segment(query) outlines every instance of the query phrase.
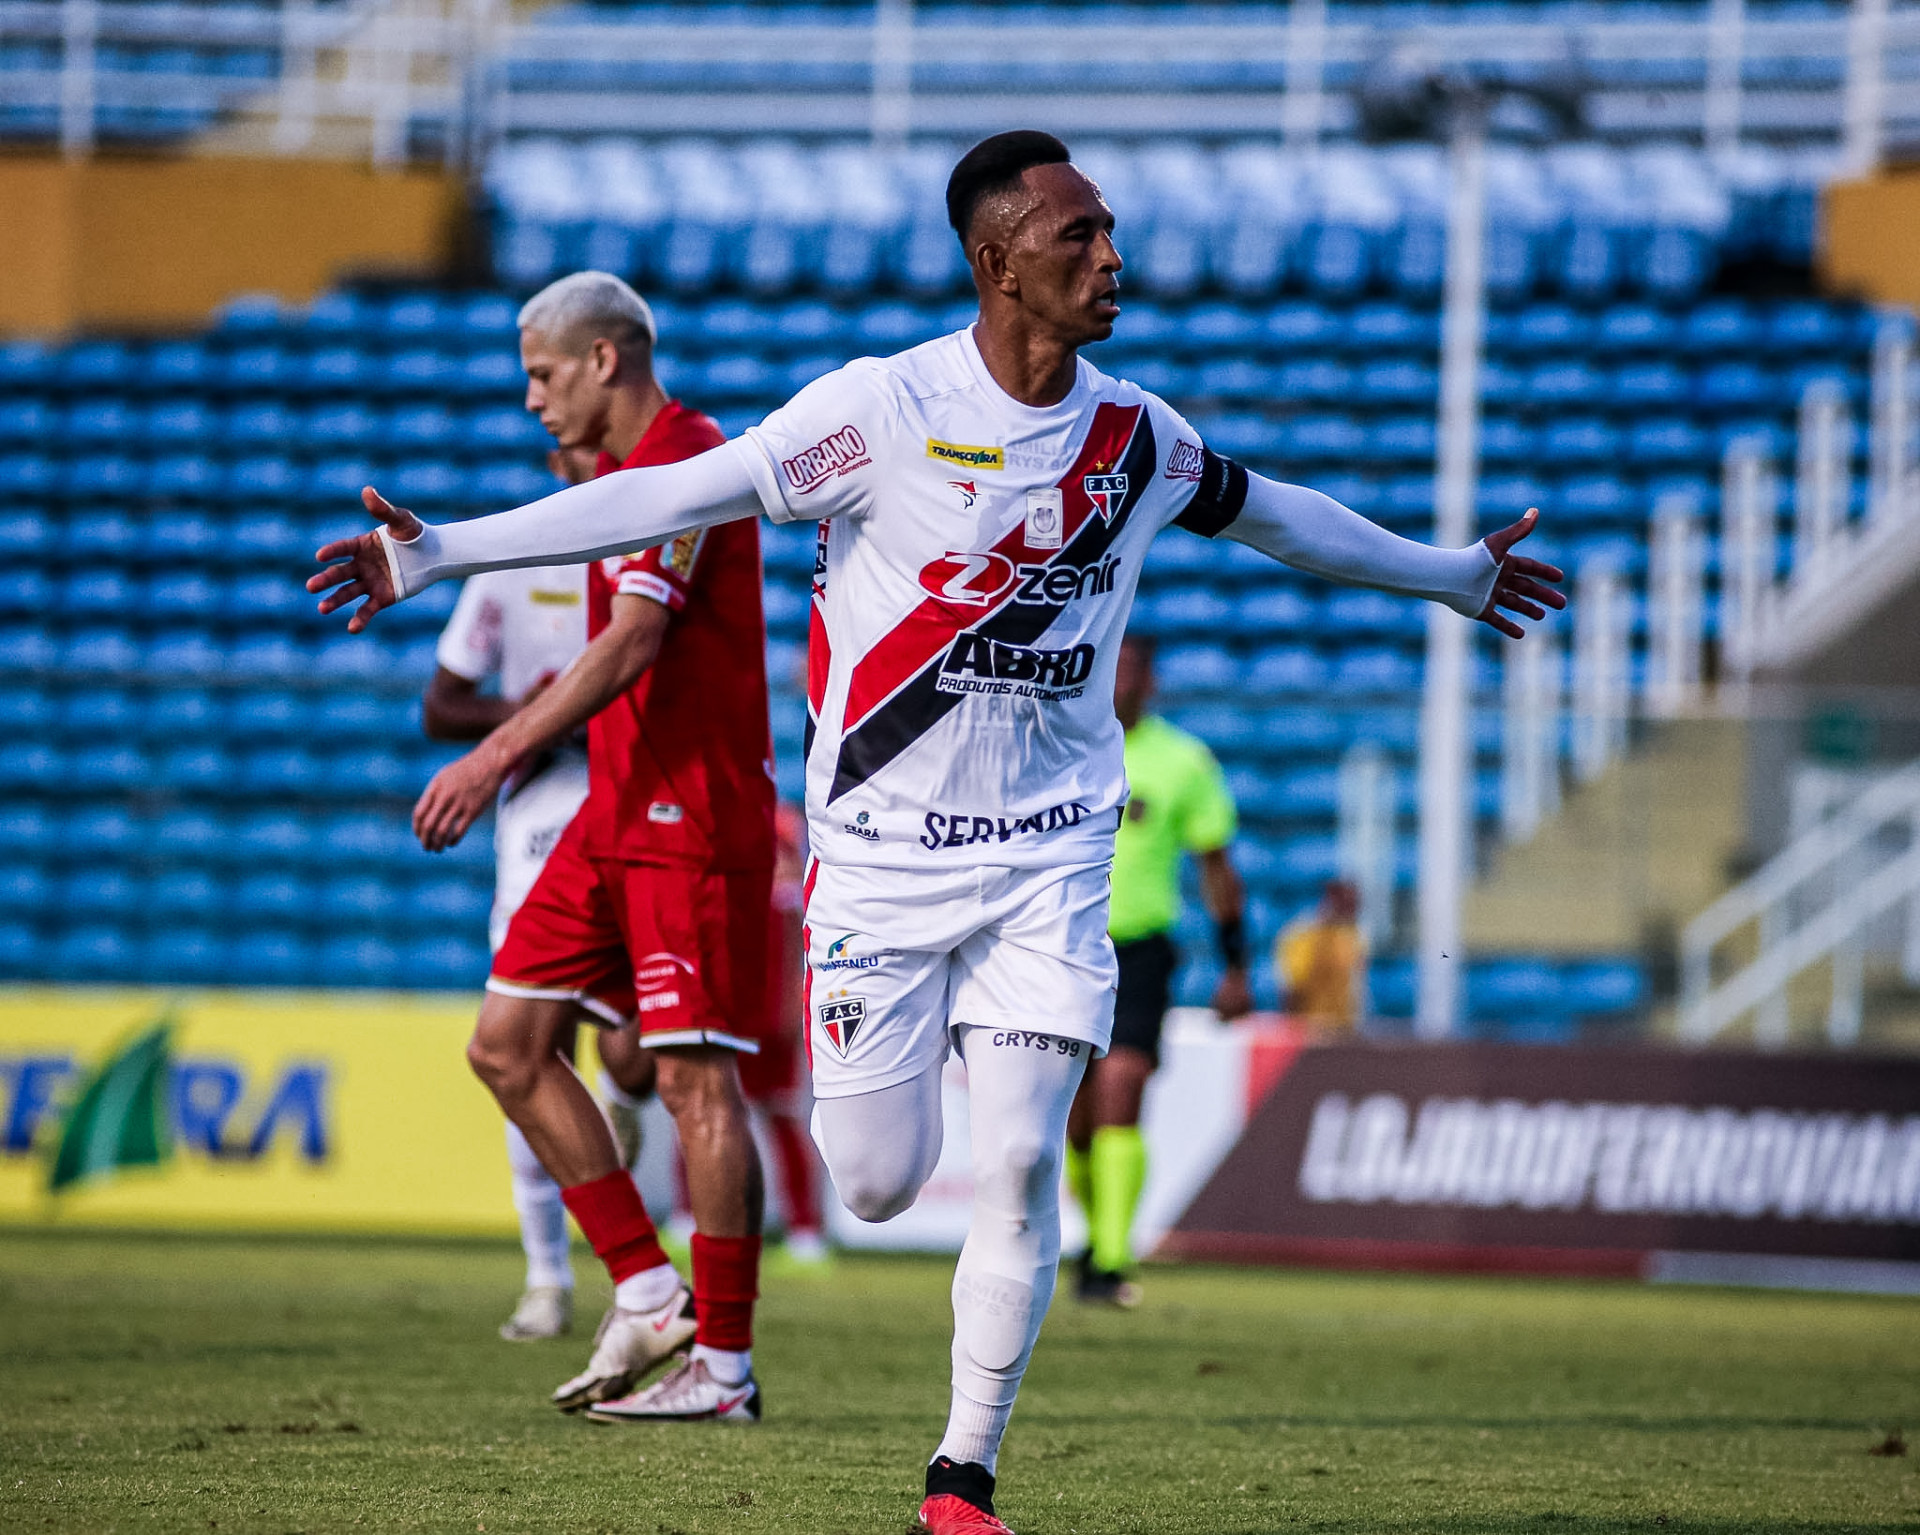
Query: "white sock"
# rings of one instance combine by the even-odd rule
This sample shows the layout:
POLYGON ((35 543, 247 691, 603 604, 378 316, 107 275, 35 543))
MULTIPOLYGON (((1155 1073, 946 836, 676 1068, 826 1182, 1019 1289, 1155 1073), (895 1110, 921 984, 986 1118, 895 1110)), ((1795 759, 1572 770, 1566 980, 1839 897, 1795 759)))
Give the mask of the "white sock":
POLYGON ((522 1243, 527 1262, 526 1287, 556 1287, 571 1290, 574 1282, 570 1262, 567 1217, 559 1187, 546 1171, 518 1127, 509 1121, 505 1128, 514 1204, 519 1217, 522 1243))
POLYGON ((752 1372, 752 1350, 740 1351, 723 1350, 696 1343, 691 1351, 693 1360, 705 1363, 709 1372, 720 1384, 731 1387, 742 1384, 752 1372))
POLYGON ((616 1304, 620 1309, 643 1312, 657 1311, 668 1304, 681 1289, 681 1278, 672 1263, 664 1263, 629 1276, 617 1282, 614 1291, 616 1304))
POLYGON ((603 1103, 615 1104, 630 1110, 638 1110, 643 1104, 645 1100, 634 1096, 625 1091, 603 1067, 598 1075, 598 1089, 603 1103))
POLYGON ((1028 1035, 963 1026, 960 1042, 969 1077, 969 1114, 975 1193, 970 1228, 955 1271, 952 1393, 949 1426, 938 1453, 993 1469, 1017 1392, 1053 1294, 1060 1250, 1059 1186, 1067 1115, 1090 1052, 1034 1049, 1028 1035))
POLYGON ((943 1438, 934 1457, 944 1456, 957 1463, 981 1463, 990 1474, 996 1471, 998 1450, 1009 1421, 1013 1405, 1011 1399, 1003 1405, 995 1406, 974 1402, 956 1387, 951 1394, 950 1418, 943 1438))

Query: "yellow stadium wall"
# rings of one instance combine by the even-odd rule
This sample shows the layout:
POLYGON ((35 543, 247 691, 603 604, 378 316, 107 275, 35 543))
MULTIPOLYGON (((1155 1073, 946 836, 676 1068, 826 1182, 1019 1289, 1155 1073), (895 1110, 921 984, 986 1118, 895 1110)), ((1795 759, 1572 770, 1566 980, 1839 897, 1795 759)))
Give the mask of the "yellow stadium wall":
POLYGON ((290 302, 304 302, 347 275, 363 274, 430 278, 445 274, 463 235, 466 199, 459 179, 433 171, 376 171, 355 165, 270 159, 66 160, 44 157, 0 157, 0 334, 54 335, 77 329, 161 330, 202 323, 219 304, 238 292, 271 292, 290 302))
POLYGON ((1883 172, 1869 179, 1834 184, 1825 191, 1820 260, 1822 279, 1830 289, 1879 302, 1920 306, 1920 166, 1883 172))
POLYGON ((187 992, 0 987, 0 1225, 47 1222, 156 1228, 341 1231, 504 1236, 516 1230, 499 1112, 465 1065, 463 1048, 478 1006, 478 996, 224 991, 187 992), (203 1145, 180 1144, 160 1168, 134 1169, 54 1195, 47 1193, 47 1170, 63 1111, 85 1077, 123 1041, 167 1013, 175 1017, 174 1064, 195 1084, 203 1145))

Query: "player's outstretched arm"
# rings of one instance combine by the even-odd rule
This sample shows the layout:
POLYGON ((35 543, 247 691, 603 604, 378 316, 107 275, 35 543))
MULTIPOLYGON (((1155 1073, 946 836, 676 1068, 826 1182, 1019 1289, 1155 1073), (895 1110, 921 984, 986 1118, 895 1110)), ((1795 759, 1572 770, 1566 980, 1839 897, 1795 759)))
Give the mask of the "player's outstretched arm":
POLYGON ((568 489, 516 510, 462 523, 431 525, 388 503, 369 486, 362 499, 379 524, 372 532, 330 543, 317 552, 324 568, 306 582, 308 591, 324 594, 319 611, 330 614, 358 598, 365 599, 349 618, 348 630, 358 633, 377 612, 437 581, 491 569, 580 562, 640 550, 694 530, 758 515, 763 506, 746 456, 755 450, 735 440, 678 463, 626 470, 568 489))
POLYGON ((1465 549, 1444 549, 1400 537, 1317 491, 1248 474, 1245 504, 1221 533, 1292 566, 1333 580, 1441 602, 1467 617, 1483 620, 1504 634, 1518 638, 1524 630, 1501 609, 1539 620, 1547 608, 1564 608, 1567 599, 1553 586, 1565 578, 1555 566, 1511 554, 1511 547, 1537 526, 1538 510, 1533 508, 1518 522, 1465 549))

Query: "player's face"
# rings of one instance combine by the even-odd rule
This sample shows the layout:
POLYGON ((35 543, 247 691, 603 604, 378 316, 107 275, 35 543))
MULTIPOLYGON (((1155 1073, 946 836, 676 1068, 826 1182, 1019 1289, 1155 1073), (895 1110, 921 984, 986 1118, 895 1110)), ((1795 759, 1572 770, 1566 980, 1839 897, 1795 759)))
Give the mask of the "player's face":
POLYGON ((1117 278, 1123 264, 1112 239, 1115 219, 1096 184, 1074 165, 1054 164, 1030 168, 1022 179, 1038 198, 1019 225, 1008 250, 1008 267, 1018 276, 1022 304, 1076 347, 1109 338, 1119 311, 1117 278))
POLYGON ((595 350, 577 355, 555 345, 551 339, 536 331, 523 329, 520 338, 521 361, 528 380, 525 404, 563 449, 596 449, 605 433, 609 391, 600 375, 595 350))

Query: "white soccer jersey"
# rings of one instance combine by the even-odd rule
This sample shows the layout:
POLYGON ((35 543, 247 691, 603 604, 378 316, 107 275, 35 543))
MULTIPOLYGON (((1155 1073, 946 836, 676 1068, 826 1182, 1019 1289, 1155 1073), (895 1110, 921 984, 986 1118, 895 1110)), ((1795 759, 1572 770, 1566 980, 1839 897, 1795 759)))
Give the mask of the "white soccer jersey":
POLYGON ((586 567, 574 565, 483 572, 468 579, 437 645, 437 664, 472 682, 498 673, 502 698, 517 702, 543 680, 563 670, 586 648, 586 567))
POLYGON ((752 472, 767 514, 776 521, 821 518, 810 638, 807 776, 811 848, 824 862, 895 868, 1083 863, 1109 857, 1126 790, 1122 734, 1111 704, 1115 663, 1144 558, 1154 537, 1174 519, 1209 534, 1232 521, 1245 494, 1245 472, 1205 450, 1196 432, 1165 402, 1080 360, 1073 390, 1059 405, 1035 409, 1009 397, 990 376, 969 328, 887 359, 862 359, 816 381, 747 435, 752 472))
MULTIPOLYGON (((518 702, 543 680, 565 670, 586 646, 586 566, 576 565, 487 571, 468 579, 436 649, 439 665, 473 682, 497 673, 503 698, 518 702)), ((496 890, 489 923, 490 948, 498 950, 512 916, 526 897, 552 849, 586 797, 590 781, 583 739, 552 748, 502 787, 495 818, 496 890)))

